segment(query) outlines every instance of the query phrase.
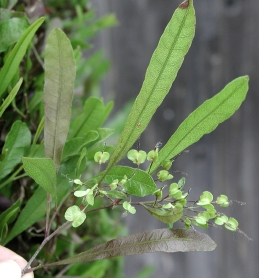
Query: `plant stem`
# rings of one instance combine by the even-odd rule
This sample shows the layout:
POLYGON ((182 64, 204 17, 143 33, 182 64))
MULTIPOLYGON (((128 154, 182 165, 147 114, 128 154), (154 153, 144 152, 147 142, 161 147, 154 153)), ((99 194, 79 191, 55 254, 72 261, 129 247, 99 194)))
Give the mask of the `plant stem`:
POLYGON ((50 216, 51 204, 52 198, 50 193, 47 193, 46 209, 46 222, 45 237, 48 237, 49 236, 50 228, 50 216))
MULTIPOLYGON (((34 254, 25 267, 22 272, 22 276, 27 273, 31 272, 37 269, 43 268, 45 266, 39 266, 32 268, 29 269, 29 268, 31 264, 37 256, 41 250, 51 238, 60 233, 68 228, 72 225, 72 223, 71 221, 67 221, 61 226, 51 234, 46 237, 41 244, 34 254)), ((111 203, 107 205, 97 208, 84 212, 87 214, 96 211, 108 208, 113 206, 121 200, 119 198, 118 201, 114 203, 111 203)))
POLYGON ((53 213, 51 218, 49 222, 49 227, 51 227, 52 223, 54 220, 61 207, 67 198, 71 193, 70 190, 61 201, 57 208, 55 209, 54 213, 53 213))
POLYGON ((21 172, 23 168, 23 166, 20 166, 14 173, 14 174, 7 179, 4 181, 6 182, 4 182, 0 185, 0 189, 2 188, 9 183, 15 179, 17 174, 19 174, 19 172, 21 172))
POLYGON ((60 233, 70 227, 72 223, 71 221, 68 221, 66 222, 51 234, 45 238, 34 254, 25 267, 22 272, 22 276, 29 272, 31 272, 36 268, 27 269, 29 268, 31 264, 34 260, 41 250, 45 245, 48 241, 56 235, 60 233))
POLYGON ((12 102, 12 105, 15 111, 24 119, 26 119, 26 115, 16 106, 16 103, 14 99, 12 102))

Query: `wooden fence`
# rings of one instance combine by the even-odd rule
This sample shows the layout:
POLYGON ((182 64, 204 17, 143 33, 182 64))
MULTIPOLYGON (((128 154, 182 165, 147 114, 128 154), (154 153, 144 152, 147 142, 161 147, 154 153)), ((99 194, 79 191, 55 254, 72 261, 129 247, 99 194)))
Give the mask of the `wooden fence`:
MULTIPOLYGON (((259 73, 259 4, 257 0, 194 0, 197 18, 196 36, 171 91, 155 115, 151 123, 141 139, 141 147, 146 150, 153 148, 157 141, 165 142, 189 113, 199 106, 202 102, 216 94, 229 82, 236 77, 248 74, 250 78, 250 88, 247 98, 239 110, 227 121, 219 126, 212 134, 204 136, 200 141, 189 148, 190 152, 183 155, 177 159, 174 168, 188 173, 186 188, 192 188, 191 197, 196 200, 202 191, 209 190, 216 196, 226 194, 230 199, 246 202, 246 206, 235 203, 225 212, 239 220, 240 227, 253 241, 247 240, 244 236, 222 229, 205 230, 215 241, 218 246, 215 251, 203 253, 182 253, 169 254, 159 253, 136 256, 126 258, 125 272, 127 277, 134 277, 138 271, 146 265, 152 265, 157 268, 150 277, 172 278, 170 277, 199 278, 254 278, 259 276, 259 245, 258 241, 259 221, 258 213, 259 181, 259 73)), ((106 100, 112 93, 116 93, 115 109, 119 110, 128 100, 135 98, 141 86, 150 57, 164 28, 181 0, 92 0, 99 15, 114 12, 117 16, 121 25, 113 29, 102 33, 98 41, 98 46, 103 49, 112 62, 112 69, 104 82, 103 95, 106 100)), ((131 233, 164 226, 139 209, 139 215, 127 217, 128 226, 131 233)))

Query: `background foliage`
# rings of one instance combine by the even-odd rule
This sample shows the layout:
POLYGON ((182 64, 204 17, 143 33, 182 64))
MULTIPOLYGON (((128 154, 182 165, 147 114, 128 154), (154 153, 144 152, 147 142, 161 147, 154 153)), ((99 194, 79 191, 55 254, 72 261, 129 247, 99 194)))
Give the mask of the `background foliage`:
MULTIPOLYGON (((100 90, 100 81, 109 68, 109 62, 100 50, 95 50, 91 40, 98 32, 117 25, 116 18, 112 13, 98 19, 89 2, 84 0, 82 1, 45 1, 45 5, 40 1, 1 1, 0 5, 1 9, 0 33, 1 41, 0 56, 1 67, 6 60, 13 46, 28 27, 30 22, 42 16, 46 17, 45 22, 41 20, 35 28, 36 34, 32 40, 33 33, 21 43, 29 45, 24 48, 24 53, 18 52, 19 59, 13 58, 16 63, 6 74, 7 78, 3 76, 3 67, 1 73, 1 80, 6 81, 1 83, 0 93, 1 98, 6 96, 14 88, 9 101, 3 110, 0 122, 1 148, 11 150, 6 155, 2 152, 0 170, 0 210, 6 213, 1 215, 1 235, 2 243, 10 241, 6 246, 16 251, 28 260, 44 237, 44 224, 41 220, 46 210, 46 198, 42 188, 40 188, 25 175, 21 163, 21 156, 44 157, 43 145, 38 143, 42 137, 43 119, 43 80, 44 76, 43 67, 44 50, 47 36, 50 30, 56 27, 61 27, 70 38, 73 48, 73 52, 77 65, 76 82, 73 117, 79 119, 71 124, 69 138, 72 139, 76 133, 87 134, 82 140, 81 146, 89 148, 87 157, 89 168, 93 170, 91 149, 96 150, 100 141, 112 132, 106 129, 100 129, 111 111, 112 103, 105 105, 98 98, 90 98, 86 104, 85 100, 91 95, 99 96, 100 90), (102 116, 94 125, 89 121, 90 126, 85 125, 84 129, 79 129, 78 124, 85 121, 84 107, 89 106, 102 116), (19 209, 21 213, 14 227, 11 226, 18 214, 19 209), (13 231, 6 239, 7 232, 13 231), (9 86, 5 92, 5 84, 9 86), (18 198, 18 202, 11 203, 18 198), (86 133, 91 128, 91 133, 86 133), (100 132, 102 137, 98 139, 100 132), (28 230, 31 224, 35 224, 28 230)), ((38 262, 47 258, 51 261, 54 251, 55 259, 73 255, 81 250, 106 241, 119 235, 123 235, 127 232, 120 222, 120 212, 112 209, 89 215, 86 221, 87 229, 83 228, 76 231, 70 230, 54 241, 50 243, 47 250, 38 257, 38 262)), ((85 277, 122 277, 122 258, 94 262, 90 265, 74 265, 66 272, 71 276, 75 275, 85 277)), ((62 160, 67 162, 61 165, 61 171, 65 172, 70 178, 75 174, 69 167, 77 158, 79 150, 73 149, 73 140, 70 140, 65 149, 62 160)), ((39 270, 36 277, 52 277, 59 269, 53 269, 52 275, 39 270)), ((58 182, 69 186, 69 180, 62 176, 58 182)), ((63 222, 64 208, 57 217, 63 222)), ((62 108, 65 114, 70 110, 62 108)), ((95 206, 101 205, 99 200, 95 206)))

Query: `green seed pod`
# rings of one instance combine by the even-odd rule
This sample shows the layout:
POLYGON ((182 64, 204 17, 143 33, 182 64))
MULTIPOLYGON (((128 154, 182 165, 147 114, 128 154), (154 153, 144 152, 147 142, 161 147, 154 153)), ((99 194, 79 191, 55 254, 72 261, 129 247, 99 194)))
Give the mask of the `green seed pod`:
POLYGON ((141 150, 139 151, 133 149, 129 151, 127 155, 128 159, 132 161, 134 163, 138 165, 140 165, 140 164, 145 162, 147 156, 146 152, 141 150))
POLYGON ((170 169, 172 165, 172 161, 168 160, 164 160, 166 161, 163 161, 161 165, 165 170, 169 170, 170 169))
POLYGON ((147 160, 149 161, 156 162, 158 158, 158 149, 157 148, 154 150, 150 151, 147 155, 147 160))
POLYGON ((160 170, 162 171, 159 171, 157 175, 159 180, 159 181, 163 182, 161 181, 165 181, 173 178, 173 174, 172 176, 168 171, 164 170, 160 170))
POLYGON ((159 189, 155 191, 154 190, 153 195, 154 195, 158 198, 162 198, 163 194, 162 195, 162 191, 163 190, 159 189))
POLYGON ((103 152, 99 151, 100 152, 95 153, 94 158, 95 162, 98 162, 96 163, 101 164, 107 162, 110 156, 111 155, 107 152, 103 152))

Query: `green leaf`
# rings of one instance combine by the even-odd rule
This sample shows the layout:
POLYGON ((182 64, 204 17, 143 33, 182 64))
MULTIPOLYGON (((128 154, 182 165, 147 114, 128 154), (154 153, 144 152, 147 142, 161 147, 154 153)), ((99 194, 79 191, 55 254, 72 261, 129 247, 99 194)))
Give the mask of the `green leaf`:
POLYGON ((20 122, 22 121, 16 121, 12 126, 12 127, 6 138, 5 144, 3 148, 2 155, 2 159, 0 162, 0 180, 2 179, 10 173, 11 173, 15 166, 17 166, 21 161, 22 156, 24 155, 25 147, 29 146, 31 141, 31 135, 30 131, 26 125, 27 124, 20 122))
POLYGON ((101 127, 104 122, 108 116, 113 106, 113 102, 110 102, 105 106, 101 100, 97 98, 93 97, 91 97, 86 100, 84 107, 84 111, 74 119, 73 119, 71 123, 71 127, 69 131, 69 138, 73 138, 83 136, 92 130, 96 130, 101 127))
POLYGON ((111 158, 106 171, 105 174, 118 162, 131 147, 145 129, 156 110, 160 105, 170 89, 172 84, 176 77, 178 71, 190 46, 194 36, 195 28, 195 12, 193 6, 193 1, 189 0, 185 9, 179 7, 175 12, 160 39, 158 45, 153 54, 146 72, 145 78, 140 92, 134 103, 123 130, 120 136, 114 152, 111 158))
MULTIPOLYGON (((21 233, 30 227, 42 218, 43 218, 46 212, 46 193, 43 188, 39 187, 28 201, 23 209, 16 222, 11 232, 5 242, 5 244, 21 233)), ((58 204, 62 200, 69 190, 70 191, 72 189, 72 185, 68 177, 71 179, 75 179, 82 174, 86 167, 79 168, 77 175, 75 167, 79 157, 72 157, 61 165, 58 176, 57 181, 57 194, 58 204)))
POLYGON ((79 157, 78 158, 76 165, 75 174, 76 177, 80 176, 79 173, 81 174, 85 169, 86 165, 85 166, 86 162, 86 155, 87 153, 86 148, 83 148, 79 157))
POLYGON ((82 191, 79 190, 74 192, 74 196, 78 197, 82 197, 86 195, 90 192, 90 189, 86 189, 88 190, 80 190, 82 191))
POLYGON ((86 195, 86 200, 89 205, 93 206, 94 204, 94 198, 92 190, 91 192, 88 192, 90 193, 86 195))
POLYGON ((113 191, 109 191, 105 192, 105 196, 106 195, 111 198, 120 199, 124 199, 128 196, 122 192, 114 190, 113 191))
POLYGON ((12 9, 14 7, 18 0, 9 0, 8 3, 8 9, 12 9))
POLYGON ((199 233, 199 232, 192 230, 188 231, 184 229, 155 229, 157 230, 147 231, 123 237, 109 241, 107 243, 94 247, 87 251, 78 254, 69 258, 43 266, 51 266, 67 264, 72 264, 80 262, 85 262, 105 259, 120 256, 132 255, 156 252, 166 252, 170 253, 177 252, 204 251, 211 251, 215 249, 216 245, 208 235, 199 233))
POLYGON ((16 73, 19 66, 20 62, 25 54, 28 46, 30 43, 35 33, 39 27, 40 27, 44 20, 44 18, 40 18, 37 20, 32 24, 30 26, 24 33, 16 44, 13 49, 9 55, 0 72, 0 98, 1 98, 5 91, 8 85, 9 85, 13 78, 16 73))
POLYGON ((144 206, 151 215, 160 221, 167 224, 172 224, 178 221, 183 215, 183 207, 179 206, 177 206, 172 210, 168 211, 161 209, 153 208, 145 206, 144 206))
POLYGON ((248 89, 248 83, 249 79, 247 75, 236 79, 231 82, 219 93, 210 99, 206 101, 188 116, 171 137, 163 148, 159 152, 158 160, 151 166, 151 173, 153 173, 161 163, 163 161, 174 157, 188 147, 199 140, 202 136, 211 132, 221 123, 230 117, 240 107, 246 96, 248 89))
POLYGON ((83 147, 87 146, 99 138, 99 135, 97 131, 90 131, 83 137, 79 137, 71 139, 66 141, 63 151, 62 158, 63 161, 67 159, 72 156, 78 155, 83 147))
POLYGON ((81 225, 85 220, 86 218, 86 214, 82 212, 78 206, 75 205, 68 208, 65 213, 65 218, 67 221, 71 221, 73 227, 77 227, 81 225))
POLYGON ((18 92, 23 81, 23 77, 22 79, 21 77, 15 86, 9 94, 7 98, 5 99, 0 107, 0 117, 1 117, 6 109, 15 97, 18 92))
POLYGON ((56 173, 55 166, 51 158, 35 158, 23 157, 22 160, 24 168, 24 169, 29 176, 38 184, 54 197, 55 195, 56 197, 56 173))
POLYGON ((6 237, 5 244, 6 244, 11 240, 29 227, 30 227, 36 222, 40 219, 43 218, 46 212, 46 194, 43 188, 39 187, 35 192, 31 198, 29 199, 14 225, 10 233, 7 238, 6 237))
POLYGON ((21 204, 20 200, 18 199, 15 203, 11 204, 13 205, 7 209, 2 213, 1 212, 0 219, 0 226, 5 223, 9 224, 13 222, 16 216, 21 204))
MULTIPOLYGON (((111 184, 117 178, 120 182, 123 178, 124 179, 125 174, 128 178, 127 182, 122 185, 127 193, 135 196, 142 197, 152 194, 157 188, 156 185, 150 175, 143 171, 142 170, 124 166, 115 166, 105 177, 102 182, 104 183, 111 184)), ((102 175, 102 173, 100 173, 88 182, 98 182, 102 175)))
POLYGON ((29 25, 28 20, 25 16, 20 18, 12 18, 5 21, 1 24, 0 25, 0 52, 7 51, 8 47, 17 42, 21 35, 25 32, 29 25))
POLYGON ((3 212, 0 216, 0 243, 3 244, 5 237, 4 232, 7 227, 7 225, 13 222, 19 210, 20 204, 20 200, 18 199, 13 205, 3 212))
POLYGON ((185 184, 186 180, 186 179, 187 178, 183 177, 178 181, 178 185, 181 190, 182 190, 185 184))
POLYGON ((64 145, 66 141, 70 123, 71 110, 76 70, 76 66, 71 45, 69 40, 64 33, 59 29, 57 28, 52 30, 47 40, 45 55, 45 72, 44 95, 45 121, 44 134, 45 157, 53 159, 57 172, 58 171, 60 164, 64 145))
POLYGON ((99 30, 103 30, 103 29, 112 27, 117 25, 118 23, 117 19, 115 14, 111 13, 106 15, 101 18, 95 23, 98 30, 99 32, 99 30))

